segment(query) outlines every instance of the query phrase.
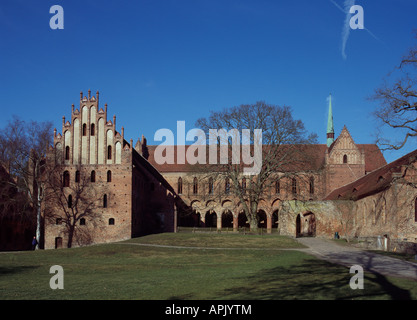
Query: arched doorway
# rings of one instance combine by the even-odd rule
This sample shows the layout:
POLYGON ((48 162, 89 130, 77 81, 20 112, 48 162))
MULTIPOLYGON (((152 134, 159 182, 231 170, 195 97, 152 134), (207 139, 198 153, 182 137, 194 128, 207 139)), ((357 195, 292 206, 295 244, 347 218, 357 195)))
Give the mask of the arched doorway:
POLYGON ((179 208, 177 212, 178 212, 178 226, 183 227, 199 227, 200 225, 200 213, 196 212, 195 210, 179 208))
POLYGON ((301 217, 299 213, 296 218, 296 237, 298 237, 302 236, 301 231, 301 217))
POLYGON ((264 210, 259 210, 257 214, 258 218, 258 228, 262 228, 266 229, 267 227, 267 216, 264 210))
POLYGON ((209 210, 211 211, 207 211, 205 215, 205 227, 211 228, 213 227, 217 227, 217 215, 215 211, 209 210))
POLYGON ((301 237, 305 236, 310 237, 315 237, 316 235, 316 221, 315 214, 311 212, 308 212, 304 214, 298 214, 296 220, 296 237, 301 237))
POLYGON ((244 227, 249 228, 250 226, 247 218, 245 212, 240 212, 238 216, 238 227, 244 227))
POLYGON ((278 210, 275 210, 272 215, 271 224, 272 229, 278 229, 279 222, 278 217, 278 210))
POLYGON ((223 212, 222 217, 222 228, 233 228, 233 216, 231 211, 229 210, 227 210, 223 212))

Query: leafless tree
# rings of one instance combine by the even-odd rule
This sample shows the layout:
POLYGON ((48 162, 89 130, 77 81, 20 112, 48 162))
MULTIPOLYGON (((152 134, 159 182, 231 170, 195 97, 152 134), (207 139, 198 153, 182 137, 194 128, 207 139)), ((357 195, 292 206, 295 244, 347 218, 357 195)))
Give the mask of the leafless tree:
POLYGON ((48 168, 44 175, 44 182, 45 190, 44 195, 45 205, 45 217, 49 225, 58 224, 64 226, 64 232, 67 236, 67 248, 72 247, 75 236, 80 243, 88 243, 91 236, 89 232, 89 228, 80 227, 80 224, 87 219, 93 222, 99 217, 97 210, 100 207, 107 206, 107 197, 104 201, 106 204, 103 204, 103 200, 98 198, 94 188, 91 188, 90 177, 82 171, 81 166, 76 170, 77 174, 76 179, 69 179, 69 174, 62 165, 49 164, 48 168))
POLYGON ((280 106, 268 104, 263 102, 247 105, 242 105, 218 112, 212 112, 208 118, 197 119, 196 126, 202 130, 208 138, 208 145, 221 150, 217 155, 218 165, 209 160, 209 166, 196 166, 197 171, 206 170, 206 179, 212 179, 225 186, 218 188, 226 195, 231 195, 237 197, 244 211, 250 226, 251 231, 257 231, 258 225, 258 204, 269 195, 268 194, 278 180, 306 172, 306 164, 312 160, 307 154, 306 149, 308 145, 317 141, 317 136, 313 134, 308 135, 301 120, 293 119, 291 107, 285 106, 280 106), (259 142, 261 158, 258 172, 251 170, 247 172, 248 163, 244 161, 244 146, 250 146, 252 156, 254 161, 252 166, 256 165, 256 146, 259 142), (210 137, 210 133, 213 129, 218 131, 223 129, 231 134, 224 136, 210 137), (227 147, 228 155, 227 160, 222 162, 221 147, 227 147), (243 130, 249 130, 251 138, 244 137, 243 130), (262 130, 261 134, 257 133, 257 129, 262 130), (239 148, 234 147, 239 143, 239 148))
MULTIPOLYGON (((417 45, 408 51, 406 55, 402 58, 400 63, 388 76, 380 87, 376 89, 371 99, 377 101, 381 104, 374 112, 375 118, 382 124, 382 128, 389 128, 401 133, 401 137, 400 141, 392 141, 379 132, 377 141, 381 148, 397 150, 402 148, 407 142, 409 138, 417 136, 417 45)), ((416 32, 416 40, 417 38, 417 30, 416 32)))
MULTIPOLYGON (((32 208, 37 218, 36 236, 39 249, 40 236, 41 214, 40 210, 42 202, 42 186, 41 177, 44 169, 46 153, 52 141, 52 122, 36 122, 34 121, 26 122, 15 116, 0 132, 0 160, 6 166, 9 174, 12 178, 7 181, 10 187, 25 195, 26 196, 20 198, 22 210, 24 213, 28 207, 32 208)), ((10 197, 7 201, 15 201, 15 198, 10 197)))

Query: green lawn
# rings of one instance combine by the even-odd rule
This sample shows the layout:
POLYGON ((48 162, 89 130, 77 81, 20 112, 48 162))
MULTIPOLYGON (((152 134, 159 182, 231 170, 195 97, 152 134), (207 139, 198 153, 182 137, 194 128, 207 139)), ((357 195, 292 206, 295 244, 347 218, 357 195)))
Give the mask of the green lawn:
POLYGON ((167 233, 163 235, 158 234, 136 238, 126 241, 128 243, 154 244, 159 245, 184 246, 185 247, 236 248, 273 249, 292 248, 303 248, 305 246, 289 237, 277 235, 246 235, 227 233, 210 233, 204 232, 202 233, 167 233))
POLYGON ((352 290, 349 286, 350 275, 348 268, 331 264, 317 259, 305 253, 293 250, 271 250, 275 248, 288 248, 300 246, 292 239, 275 235, 263 236, 220 234, 170 234, 166 233, 139 238, 120 243, 93 246, 80 248, 12 253, 0 253, 0 299, 199 299, 368 299, 417 298, 417 282, 401 279, 387 278, 365 273, 365 290, 352 290), (64 290, 52 290, 49 286, 50 275, 49 268, 53 265, 61 265, 64 270, 64 290), (255 249, 220 250, 187 249, 141 246, 136 243, 198 247, 251 248, 255 249), (262 246, 266 250, 259 250, 262 246))

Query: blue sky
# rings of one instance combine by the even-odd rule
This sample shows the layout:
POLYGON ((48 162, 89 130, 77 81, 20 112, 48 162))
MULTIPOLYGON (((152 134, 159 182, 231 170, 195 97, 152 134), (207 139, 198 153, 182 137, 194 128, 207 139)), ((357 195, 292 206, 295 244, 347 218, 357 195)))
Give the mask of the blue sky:
MULTIPOLYGON (((170 128, 175 134, 177 121, 185 120, 187 130, 193 128, 196 120, 209 115, 209 111, 262 100, 272 104, 292 106, 295 117, 303 120, 308 131, 318 133, 321 143, 326 143, 327 97, 331 92, 336 136, 347 126, 356 143, 374 143, 377 126, 371 114, 377 105, 367 99, 399 61, 406 51, 416 43, 413 32, 417 27, 417 0, 355 0, 355 4, 363 6, 365 29, 350 30, 343 55, 342 42, 346 15, 343 11, 344 0, 243 1, 219 0, 104 1, 94 0, 49 1, 45 0, 0 0, 0 105, 2 113, 0 127, 4 127, 14 114, 26 120, 52 120, 60 133, 62 126, 62 116, 70 117, 71 103, 79 107, 79 92, 100 91, 100 105, 108 104, 109 120, 116 114, 118 132, 124 125, 126 138, 135 140, 143 134, 152 145, 154 133, 161 128, 170 128), (64 30, 52 30, 49 26, 51 5, 62 5, 64 12, 64 30)), ((384 154, 388 162, 416 148, 414 140, 404 150, 384 154)))

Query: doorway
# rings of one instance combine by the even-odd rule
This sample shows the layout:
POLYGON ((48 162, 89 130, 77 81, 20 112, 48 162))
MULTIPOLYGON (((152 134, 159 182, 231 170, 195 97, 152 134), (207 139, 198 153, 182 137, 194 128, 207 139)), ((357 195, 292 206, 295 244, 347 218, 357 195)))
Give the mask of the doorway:
POLYGON ((298 214, 296 218, 296 237, 315 237, 316 235, 316 221, 315 214, 311 212, 308 212, 304 214, 298 214))

